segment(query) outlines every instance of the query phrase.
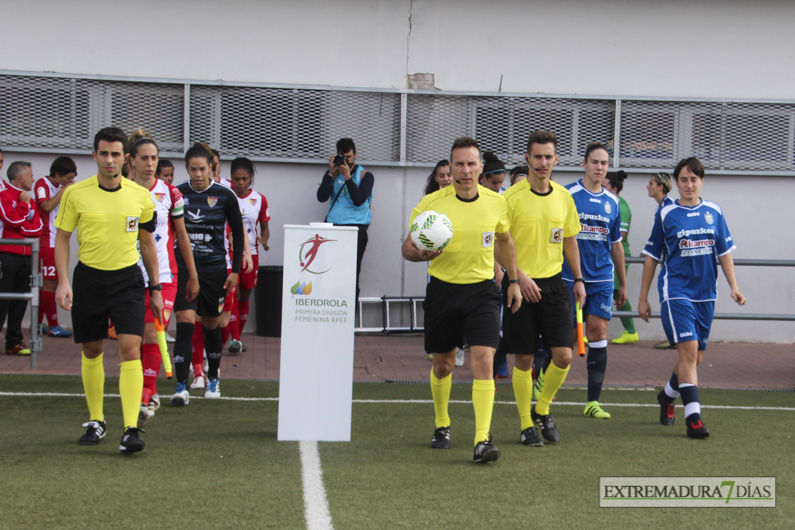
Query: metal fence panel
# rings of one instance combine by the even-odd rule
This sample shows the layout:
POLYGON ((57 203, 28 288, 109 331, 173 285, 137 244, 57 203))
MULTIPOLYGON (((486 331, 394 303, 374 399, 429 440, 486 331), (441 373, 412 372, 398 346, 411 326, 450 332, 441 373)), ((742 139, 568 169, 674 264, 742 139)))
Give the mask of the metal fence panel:
POLYGON ((683 156, 698 156, 711 171, 795 174, 795 102, 676 100, 655 101, 645 98, 604 98, 540 96, 340 88, 133 79, 57 74, 0 71, 0 145, 7 149, 71 153, 90 150, 94 132, 103 126, 114 125, 130 131, 139 126, 153 133, 165 155, 184 153, 192 141, 207 141, 225 157, 247 156, 255 159, 314 162, 331 154, 337 138, 354 137, 361 161, 381 164, 429 166, 448 155, 453 139, 464 134, 477 138, 483 149, 493 151, 509 165, 522 164, 529 132, 538 129, 553 130, 559 138, 560 168, 578 168, 588 142, 599 141, 615 152, 615 166, 627 169, 669 169, 683 156))

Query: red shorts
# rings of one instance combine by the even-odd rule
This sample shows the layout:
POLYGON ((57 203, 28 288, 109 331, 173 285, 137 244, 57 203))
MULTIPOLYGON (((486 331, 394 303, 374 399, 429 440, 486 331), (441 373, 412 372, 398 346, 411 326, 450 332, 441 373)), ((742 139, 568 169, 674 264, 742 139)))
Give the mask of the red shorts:
POLYGON ((257 285, 258 271, 258 254, 254 254, 252 257, 253 266, 251 271, 248 273, 246 273, 241 270, 239 277, 238 285, 240 289, 247 290, 251 290, 257 285))
POLYGON ((42 276, 44 280, 57 280, 57 276, 54 258, 54 249, 50 247, 45 243, 40 246, 40 263, 42 276))
MULTIPOLYGON (((171 315, 172 315, 177 291, 177 283, 162 283, 162 295, 164 303, 164 322, 162 322, 164 327, 168 327, 171 315)), ((154 323, 154 317, 150 308, 150 293, 148 289, 146 289, 145 300, 145 305, 146 309, 145 314, 145 323, 154 323)))

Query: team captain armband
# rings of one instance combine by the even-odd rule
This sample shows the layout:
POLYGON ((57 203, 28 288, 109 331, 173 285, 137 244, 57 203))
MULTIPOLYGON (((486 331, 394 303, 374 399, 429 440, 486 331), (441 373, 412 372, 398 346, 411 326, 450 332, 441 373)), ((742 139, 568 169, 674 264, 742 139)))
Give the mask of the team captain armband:
POLYGON ((155 211, 151 220, 147 222, 143 223, 139 223, 139 228, 148 232, 151 233, 155 232, 156 224, 157 212, 155 211))

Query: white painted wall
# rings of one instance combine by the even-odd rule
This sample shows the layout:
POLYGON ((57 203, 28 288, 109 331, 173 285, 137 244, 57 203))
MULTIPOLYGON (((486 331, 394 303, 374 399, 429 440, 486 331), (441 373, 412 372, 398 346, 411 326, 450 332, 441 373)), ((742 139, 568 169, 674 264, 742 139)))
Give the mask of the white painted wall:
POLYGON ((795 3, 779 0, 765 0, 751 3, 740 0, 672 0, 661 2, 626 0, 565 0, 549 1, 495 0, 485 3, 472 0, 295 0, 290 2, 238 0, 155 1, 83 0, 77 3, 52 0, 32 0, 4 4, 0 45, 5 69, 170 78, 404 88, 406 74, 434 72, 438 89, 497 92, 502 75, 502 91, 538 93, 790 99, 795 77, 791 52, 795 44, 791 23, 795 16, 795 3), (116 51, 104 44, 118 41, 116 51))
MULTIPOLYGON (((434 73, 438 89, 497 92, 502 77, 502 92, 680 97, 775 99, 791 98, 795 75, 791 54, 795 40, 790 24, 795 17, 795 3, 771 0, 748 3, 735 0, 644 2, 625 0, 493 1, 485 3, 468 0, 357 0, 335 1, 298 0, 291 2, 229 0, 221 4, 209 0, 125 2, 90 0, 69 4, 52 0, 32 0, 4 5, 0 43, 3 69, 125 76, 387 88, 404 88, 407 73, 434 73)), ((404 263, 399 250, 410 210, 420 198, 428 169, 377 167, 372 227, 362 275, 362 296, 423 294, 425 265, 404 263)), ((795 178, 709 176, 703 194, 724 206, 741 258, 795 259, 793 237, 786 229, 795 178)), ((269 197, 272 219, 272 251, 260 258, 263 265, 282 264, 282 236, 279 226, 323 219, 327 207, 316 202, 315 191, 325 167, 321 160, 317 165, 260 164, 255 188, 269 197)), ((795 290, 791 269, 739 269, 740 286, 749 298, 748 312, 793 313, 795 290)), ((716 322, 713 340, 795 341, 795 326, 789 323, 716 322)), ((634 254, 640 251, 650 228, 653 206, 645 191, 646 175, 631 175, 624 194, 635 213, 630 240, 634 254)), ((32 160, 36 177, 44 175, 54 155, 5 152, 6 165, 16 159, 32 160)), ((80 178, 95 173, 91 158, 77 157, 80 178)), ((631 301, 636 304, 639 266, 630 269, 631 301)), ((724 281, 718 311, 732 312, 724 281)), ((640 326, 643 336, 661 338, 660 326, 640 326)), ((558 172, 557 181, 569 182, 574 174, 558 172)), ((175 161, 178 182, 184 174, 180 160, 175 161)))

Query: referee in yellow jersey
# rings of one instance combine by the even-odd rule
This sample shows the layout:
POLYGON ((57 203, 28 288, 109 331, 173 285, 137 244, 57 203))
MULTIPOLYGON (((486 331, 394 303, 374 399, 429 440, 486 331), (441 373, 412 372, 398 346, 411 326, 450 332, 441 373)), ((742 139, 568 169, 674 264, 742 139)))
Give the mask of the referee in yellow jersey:
POLYGON ((502 196, 477 184, 483 167, 477 141, 467 136, 456 139, 451 150, 452 185, 425 196, 411 214, 411 221, 422 212, 430 210, 446 214, 452 222, 454 230, 452 241, 443 251, 433 252, 417 248, 408 236, 403 243, 402 254, 407 261, 431 261, 424 308, 425 352, 434 352, 430 382, 434 403, 436 428, 431 443, 433 449, 450 449, 451 443, 448 407, 457 348, 469 343, 473 377, 472 398, 475 417, 474 462, 483 463, 498 460, 501 451, 491 443, 490 427, 495 389, 493 377, 493 359, 499 342, 501 294, 494 280, 494 258, 506 269, 506 304, 514 312, 522 305, 516 266, 516 253, 510 233, 506 204, 502 196))
MULTIPOLYGON (((73 185, 64 191, 55 224, 57 231, 54 252, 58 281, 56 298, 60 306, 72 312, 75 343, 82 344, 82 379, 90 416, 85 432, 78 442, 82 445, 97 445, 106 432, 103 410, 104 388, 103 352, 108 329, 108 318, 112 319, 118 335, 119 354, 121 359, 119 385, 123 412, 124 430, 120 446, 121 453, 130 454, 143 450, 145 444, 140 438, 137 426, 140 398, 143 385, 143 374, 140 356, 145 314, 145 285, 138 263, 139 255, 136 242, 140 242, 140 254, 150 279, 159 279, 155 242, 153 234, 156 222, 153 203, 149 191, 122 176, 121 171, 127 151, 127 137, 121 129, 111 127, 100 130, 95 136, 93 156, 98 168, 97 175, 73 185), (78 230, 78 261, 73 274, 74 289, 69 280, 70 239, 74 229, 78 230)), ((163 301, 158 280, 151 280, 149 286, 152 312, 162 319, 163 301)))
POLYGON ((551 180, 552 171, 558 160, 556 135, 549 131, 535 131, 530 135, 525 158, 529 168, 528 177, 507 190, 503 195, 508 206, 511 233, 517 245, 518 276, 524 301, 520 311, 504 314, 503 329, 506 353, 515 354, 515 364, 512 381, 521 424, 520 440, 524 445, 543 446, 538 430, 547 442, 556 443, 561 439, 548 407, 565 379, 572 359, 573 323, 572 295, 561 276, 564 253, 574 277, 573 296, 582 304, 585 300, 584 280, 581 274, 579 251, 576 236, 582 230, 573 197, 567 189, 551 180), (531 409, 533 356, 538 350, 539 334, 543 335, 544 345, 551 351, 552 361, 544 374, 544 384, 535 408, 531 409))

